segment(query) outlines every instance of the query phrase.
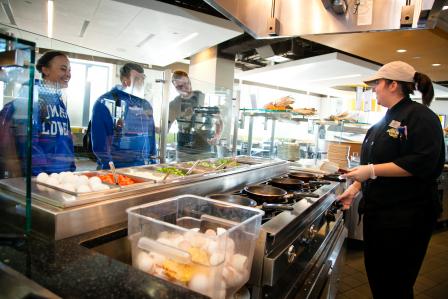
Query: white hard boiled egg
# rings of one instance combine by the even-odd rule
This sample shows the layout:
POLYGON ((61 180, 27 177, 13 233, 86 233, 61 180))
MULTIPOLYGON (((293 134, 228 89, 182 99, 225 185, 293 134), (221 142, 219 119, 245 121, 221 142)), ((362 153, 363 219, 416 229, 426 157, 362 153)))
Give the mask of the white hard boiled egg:
POLYGON ((59 181, 58 181, 57 177, 53 176, 49 176, 51 177, 45 182, 49 185, 53 186, 57 186, 59 185, 59 181))
POLYGON ((74 185, 69 183, 64 183, 60 185, 60 189, 61 188, 68 191, 75 192, 75 190, 76 190, 74 185))
POLYGON ((91 192, 91 191, 90 187, 86 184, 81 184, 83 185, 78 185, 76 189, 76 190, 78 193, 82 193, 91 192))
POLYGON ((90 186, 93 187, 95 185, 102 184, 102 182, 100 178, 96 176, 92 177, 91 176, 88 180, 90 186))
POLYGON ((37 178, 36 178, 38 182, 45 183, 46 183, 49 178, 48 174, 44 172, 42 172, 38 174, 37 178))

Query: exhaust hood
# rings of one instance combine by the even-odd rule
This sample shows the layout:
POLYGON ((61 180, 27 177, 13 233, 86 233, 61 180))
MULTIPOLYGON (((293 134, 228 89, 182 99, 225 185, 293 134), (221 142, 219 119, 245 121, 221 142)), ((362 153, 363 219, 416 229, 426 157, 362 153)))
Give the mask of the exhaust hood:
POLYGON ((255 38, 270 38, 280 36, 297 36, 336 33, 341 33, 371 31, 385 31, 407 29, 433 29, 436 25, 438 16, 446 0, 440 0, 262 0, 258 1, 248 0, 204 0, 222 14, 237 24, 255 38))

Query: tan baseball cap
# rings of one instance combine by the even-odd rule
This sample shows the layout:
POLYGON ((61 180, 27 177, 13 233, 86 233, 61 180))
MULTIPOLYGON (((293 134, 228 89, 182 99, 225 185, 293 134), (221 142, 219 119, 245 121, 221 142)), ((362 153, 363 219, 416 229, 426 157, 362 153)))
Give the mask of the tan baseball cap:
POLYGON ((380 79, 387 79, 396 81, 409 82, 414 82, 414 76, 416 72, 414 68, 410 65, 404 62, 400 61, 394 61, 384 65, 373 75, 364 79, 365 83, 380 79))

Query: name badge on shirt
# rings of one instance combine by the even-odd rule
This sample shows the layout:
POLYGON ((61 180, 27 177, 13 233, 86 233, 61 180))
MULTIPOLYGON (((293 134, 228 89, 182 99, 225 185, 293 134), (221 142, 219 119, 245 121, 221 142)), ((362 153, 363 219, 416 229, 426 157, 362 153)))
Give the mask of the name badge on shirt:
POLYGON ((401 123, 401 122, 394 120, 392 120, 389 125, 389 127, 391 127, 397 129, 400 127, 401 123))
POLYGON ((399 134, 398 130, 395 128, 390 128, 387 130, 387 134, 388 133, 390 137, 394 138, 398 138, 399 134))

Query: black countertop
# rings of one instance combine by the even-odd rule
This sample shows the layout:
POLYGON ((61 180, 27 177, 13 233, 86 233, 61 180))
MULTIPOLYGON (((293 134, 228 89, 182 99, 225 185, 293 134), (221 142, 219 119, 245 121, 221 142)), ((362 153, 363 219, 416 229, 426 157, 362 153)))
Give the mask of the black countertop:
POLYGON ((82 241, 92 239, 123 227, 123 225, 116 225, 79 236, 58 241, 50 241, 32 237, 23 244, 17 247, 0 245, 0 262, 8 266, 59 296, 64 298, 202 298, 206 297, 141 271, 129 265, 116 260, 79 245, 82 241))

